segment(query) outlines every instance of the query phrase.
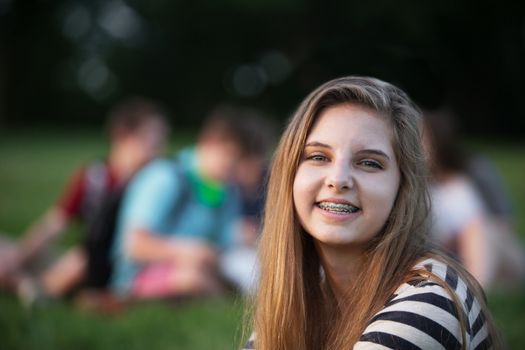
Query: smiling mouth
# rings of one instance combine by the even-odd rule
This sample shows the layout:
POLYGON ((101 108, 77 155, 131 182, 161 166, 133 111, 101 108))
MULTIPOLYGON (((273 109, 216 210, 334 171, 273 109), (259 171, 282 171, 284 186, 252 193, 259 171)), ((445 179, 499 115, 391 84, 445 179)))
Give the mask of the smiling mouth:
POLYGON ((335 214, 345 214, 354 213, 360 210, 360 208, 354 206, 346 203, 323 202, 318 202, 317 201, 316 206, 321 209, 335 214))

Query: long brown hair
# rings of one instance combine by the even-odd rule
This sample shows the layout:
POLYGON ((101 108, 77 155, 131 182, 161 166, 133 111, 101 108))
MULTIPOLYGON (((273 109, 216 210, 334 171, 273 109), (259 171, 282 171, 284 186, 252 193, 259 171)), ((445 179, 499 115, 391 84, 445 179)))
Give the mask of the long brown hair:
POLYGON ((263 228, 259 251, 261 270, 260 283, 254 306, 254 317, 255 346, 257 350, 302 349, 339 349, 351 347, 362 333, 368 320, 379 310, 388 298, 402 282, 414 276, 412 266, 429 251, 426 247, 427 219, 429 208, 426 167, 420 140, 420 111, 404 92, 391 84, 372 78, 351 76, 330 81, 313 91, 301 104, 288 124, 275 153, 269 181, 263 228), (301 226, 294 210, 292 188, 307 137, 317 119, 325 109, 342 104, 357 104, 374 110, 392 126, 392 143, 401 174, 400 186, 392 211, 383 228, 370 243, 363 257, 363 267, 357 280, 345 296, 344 303, 338 304, 329 287, 323 280, 319 256, 310 237, 301 226))

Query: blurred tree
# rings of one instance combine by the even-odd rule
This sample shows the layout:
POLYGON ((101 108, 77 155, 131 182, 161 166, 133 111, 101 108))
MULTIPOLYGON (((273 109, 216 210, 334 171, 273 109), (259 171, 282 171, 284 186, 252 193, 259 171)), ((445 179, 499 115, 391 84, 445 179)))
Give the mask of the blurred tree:
POLYGON ((347 74, 372 75, 402 85, 423 107, 432 108, 446 103, 460 115, 469 132, 479 134, 517 134, 525 125, 525 108, 521 101, 525 76, 525 5, 518 1, 503 0, 497 3, 481 0, 475 3, 447 1, 437 2, 372 0, 368 2, 322 0, 226 0, 222 1, 62 0, 0 0, 0 121, 7 125, 26 124, 42 120, 51 123, 87 124, 100 122, 108 106, 124 95, 141 94, 162 100, 176 113, 179 124, 196 125, 213 105, 224 100, 254 105, 282 118, 286 117, 306 93, 325 80, 347 74))

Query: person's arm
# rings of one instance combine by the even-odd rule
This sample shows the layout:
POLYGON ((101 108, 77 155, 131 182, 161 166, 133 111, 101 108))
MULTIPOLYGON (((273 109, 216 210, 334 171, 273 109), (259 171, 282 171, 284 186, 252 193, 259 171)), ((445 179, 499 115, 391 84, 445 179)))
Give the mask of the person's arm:
POLYGON ((209 245, 202 241, 183 239, 177 239, 161 236, 145 229, 135 229, 130 235, 127 248, 126 250, 131 258, 137 262, 147 263, 158 262, 174 262, 178 265, 197 262, 204 264, 213 264, 217 257, 214 249, 209 245))
POLYGON ((25 263, 32 259, 33 257, 44 249, 65 230, 73 217, 78 217, 81 206, 86 194, 86 168, 80 168, 69 179, 58 202, 53 206, 37 221, 28 229, 22 242, 19 257, 20 263, 25 263))
POLYGON ((66 229, 72 218, 79 214, 81 204, 85 195, 85 168, 80 168, 69 179, 58 202, 48 209, 44 215, 31 225, 24 235, 14 258, 11 262, 14 269, 19 269, 40 253, 66 229))
POLYGON ((498 232, 494 232, 494 228, 492 224, 493 219, 484 206, 481 198, 479 194, 470 182, 466 182, 458 191, 461 196, 461 213, 463 218, 461 224, 457 228, 458 255, 465 268, 473 275, 484 288, 490 287, 495 277, 496 269, 498 262, 498 256, 497 247, 489 242, 499 236, 498 232))
POLYGON ((15 245, 9 250, 0 256, 0 284, 4 284, 8 285, 15 282, 19 273, 27 263, 43 250, 64 230, 68 223, 68 219, 61 209, 54 206, 29 228, 24 237, 19 245, 15 245))
POLYGON ((497 246, 491 247, 489 241, 491 235, 497 235, 497 232, 490 232, 491 226, 489 220, 478 217, 471 220, 464 226, 458 236, 458 242, 459 254, 465 267, 477 280, 483 288, 489 288, 495 277, 498 254, 497 250, 497 246))
POLYGON ((118 241, 117 248, 123 255, 134 261, 143 263, 152 262, 171 262, 175 261, 183 263, 192 259, 210 260, 215 258, 215 251, 203 242, 192 240, 185 240, 176 238, 176 232, 165 232, 170 226, 165 224, 171 221, 174 209, 182 194, 182 184, 173 161, 160 160, 151 164, 137 175, 130 185, 125 197, 120 219, 121 235, 122 239, 118 241))
POLYGON ((21 244, 17 259, 18 264, 24 264, 31 260, 36 255, 44 249, 60 235, 66 228, 69 222, 69 219, 62 209, 58 207, 52 207, 36 222, 28 229, 21 244))

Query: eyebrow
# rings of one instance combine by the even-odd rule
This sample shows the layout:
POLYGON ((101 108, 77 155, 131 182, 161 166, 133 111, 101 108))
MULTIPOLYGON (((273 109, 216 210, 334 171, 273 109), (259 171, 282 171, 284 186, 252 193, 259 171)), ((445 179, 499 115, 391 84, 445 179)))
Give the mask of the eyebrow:
MULTIPOLYGON (((360 154, 370 154, 379 156, 383 157, 388 160, 390 160, 390 157, 384 152, 378 149, 362 149, 355 153, 360 154)), ((332 149, 330 145, 323 143, 315 141, 310 142, 305 144, 305 148, 308 147, 319 147, 323 148, 332 149)))
POLYGON ((318 147, 327 148, 331 149, 332 147, 327 144, 321 143, 322 142, 313 141, 305 144, 305 147, 318 147))
POLYGON ((388 160, 390 160, 390 158, 387 154, 380 150, 376 149, 365 149, 358 151, 357 154, 371 154, 383 157, 387 159, 388 160))

